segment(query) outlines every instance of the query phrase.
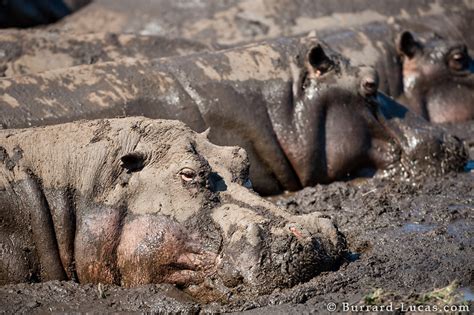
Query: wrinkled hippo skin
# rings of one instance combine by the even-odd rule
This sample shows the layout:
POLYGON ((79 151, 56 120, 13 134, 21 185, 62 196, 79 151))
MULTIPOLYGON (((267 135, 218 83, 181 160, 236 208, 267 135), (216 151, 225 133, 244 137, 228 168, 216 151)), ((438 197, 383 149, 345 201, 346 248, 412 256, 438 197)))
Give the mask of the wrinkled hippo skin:
POLYGON ((0 247, 3 253, 0 258, 0 284, 29 281, 45 281, 55 279, 74 279, 82 283, 110 283, 133 286, 149 283, 173 283, 201 300, 213 300, 236 293, 249 294, 267 293, 278 287, 287 287, 309 279, 322 271, 334 268, 345 251, 345 242, 330 219, 316 214, 301 216, 290 215, 258 196, 243 185, 248 185, 248 161, 245 151, 237 147, 221 147, 211 144, 204 135, 194 133, 181 122, 131 117, 122 119, 86 121, 48 127, 0 131, 0 247))
MULTIPOLYGON (((210 127, 209 138, 216 145, 240 145, 248 152, 251 163, 250 175, 256 191, 263 194, 271 194, 358 175, 368 169, 389 169, 399 162, 404 152, 403 146, 391 133, 378 109, 380 105, 377 96, 378 77, 372 68, 351 66, 348 60, 332 50, 315 37, 294 37, 275 40, 216 52, 162 59, 148 62, 131 60, 76 67, 62 71, 52 71, 41 74, 0 80, 0 122, 9 128, 64 122, 76 119, 142 115, 153 118, 178 119, 189 125, 193 130, 201 132, 210 127)), ((431 136, 414 134, 416 141, 422 147, 431 136)), ((441 171, 460 168, 460 162, 441 168, 441 171)), ((434 163, 440 163, 445 155, 439 154, 434 163)))
POLYGON ((349 57, 353 63, 373 66, 377 69, 380 79, 380 90, 395 98, 416 113, 428 120, 437 123, 466 121, 474 119, 474 63, 469 53, 469 48, 474 48, 474 40, 471 30, 471 22, 474 18, 474 11, 468 11, 463 13, 428 16, 412 20, 392 20, 388 22, 374 22, 363 26, 334 31, 318 32, 319 36, 325 40, 330 46, 349 57))

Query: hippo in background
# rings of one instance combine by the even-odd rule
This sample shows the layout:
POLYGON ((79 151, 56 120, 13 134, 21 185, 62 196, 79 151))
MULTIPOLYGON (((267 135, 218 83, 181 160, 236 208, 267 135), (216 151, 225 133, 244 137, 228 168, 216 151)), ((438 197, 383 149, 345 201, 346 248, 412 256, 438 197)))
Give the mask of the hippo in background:
POLYGON ((230 0, 226 1, 214 0, 201 1, 139 0, 95 0, 90 4, 49 29, 75 33, 93 33, 99 30, 103 32, 163 35, 180 38, 186 38, 206 43, 222 45, 234 45, 284 36, 290 36, 317 29, 334 29, 377 21, 385 21, 392 16, 413 19, 425 15, 463 12, 468 9, 474 9, 472 2, 461 0, 442 1, 438 0, 417 0, 380 1, 360 0, 354 1, 342 0, 230 0))
MULTIPOLYGON (((124 57, 155 58, 176 54, 183 55, 190 52, 190 48, 194 51, 202 51, 202 46, 214 49, 221 49, 252 41, 304 33, 312 30, 323 31, 335 31, 353 25, 358 25, 375 21, 385 23, 391 15, 410 20, 421 17, 433 21, 458 19, 468 5, 456 2, 450 2, 448 11, 444 2, 429 0, 420 2, 402 1, 376 4, 370 3, 371 10, 366 10, 367 5, 364 1, 350 2, 318 0, 310 3, 296 1, 270 1, 237 1, 224 4, 220 2, 208 1, 204 3, 179 3, 166 0, 158 1, 108 1, 98 0, 73 17, 73 22, 61 23, 39 31, 9 31, 6 36, 0 36, 0 46, 7 47, 0 64, 7 76, 37 72, 76 65, 93 63, 101 61, 120 60, 124 57), (119 27, 106 16, 120 13, 127 17, 119 20, 127 23, 119 27), (166 47, 170 44, 170 38, 175 38, 178 43, 172 43, 171 49, 166 47), (202 32, 201 36, 188 33, 198 30, 202 32), (266 29, 265 33, 255 32, 260 27, 266 29), (145 23, 149 23, 150 30, 142 29, 145 23), (194 22, 203 27, 186 25, 194 22), (115 35, 125 32, 129 35, 115 35), (178 49, 184 45, 184 52, 178 49), (101 40, 105 41, 102 48, 101 40)), ((70 0, 68 4, 72 9, 82 6, 86 1, 70 0)))
POLYGON ((201 300, 208 301, 239 293, 248 295, 269 293, 276 288, 288 287, 309 280, 320 272, 334 269, 346 251, 344 239, 330 219, 317 213, 297 217, 286 212, 248 190, 248 159, 244 150, 237 147, 221 147, 211 144, 204 135, 193 132, 181 122, 132 117, 120 119, 85 121, 46 127, 0 131, 0 249, 0 284, 22 282, 72 279, 84 283, 97 283, 133 286, 150 283, 172 283, 201 300))
POLYGON ((55 22, 90 2, 90 0, 7 0, 0 1, 0 28, 22 27, 21 28, 47 24, 55 22))
POLYGON ((158 36, 152 36, 128 34, 99 33, 79 35, 74 35, 63 33, 46 32, 41 30, 7 30, 0 32, 0 77, 8 77, 34 73, 85 64, 92 64, 116 60, 123 60, 130 57, 145 60, 169 56, 182 55, 209 50, 214 50, 214 48, 191 40, 158 36))
MULTIPOLYGON (((408 151, 404 151, 403 134, 394 138, 379 109, 377 73, 370 67, 352 67, 350 62, 315 37, 292 37, 220 51, 148 61, 132 60, 105 63, 47 72, 41 74, 0 80, 0 121, 6 128, 23 127, 71 121, 75 119, 142 115, 153 118, 178 119, 189 125, 193 130, 201 132, 210 127, 209 139, 217 145, 239 145, 248 152, 251 163, 250 176, 256 191, 266 195, 360 175, 393 168, 408 151)), ((444 152, 445 144, 438 133, 412 133, 411 140, 418 148, 440 142, 434 149, 437 153, 426 159, 426 163, 442 164, 440 172, 462 169, 463 159, 449 164, 444 161, 452 154, 444 152)), ((415 130, 424 124, 418 121, 403 128, 415 130)), ((449 142, 461 152, 463 147, 452 138, 449 142)), ((409 155, 408 159, 424 160, 424 156, 409 155)), ((410 152, 424 152, 417 149, 410 152)))
POLYGON ((403 60, 403 94, 397 100, 407 105, 409 109, 422 116, 428 120, 435 123, 460 122, 474 119, 474 62, 468 52, 467 46, 461 42, 445 40, 435 34, 431 36, 418 39, 409 32, 405 32, 400 35, 399 47, 403 60))
MULTIPOLYGON (((412 3, 398 2, 370 8, 380 13, 400 16, 396 19, 385 14, 382 18, 373 12, 368 15, 377 19, 363 18, 362 3, 343 4, 337 2, 314 1, 312 9, 302 5, 291 11, 281 3, 258 2, 251 5, 245 2, 228 3, 184 4, 164 1, 134 3, 132 11, 129 2, 97 0, 72 19, 86 32, 83 24, 95 25, 87 19, 104 20, 93 15, 102 12, 120 12, 125 14, 127 23, 123 27, 113 28, 113 22, 91 31, 136 32, 146 34, 157 34, 153 32, 142 32, 137 29, 146 21, 137 17, 148 17, 165 25, 167 33, 192 38, 192 43, 182 39, 170 49, 159 45, 157 50, 152 38, 121 34, 119 39, 113 35, 82 35, 72 42, 67 32, 77 32, 68 27, 69 23, 58 24, 49 29, 61 32, 57 34, 39 33, 34 35, 8 34, 5 41, 0 37, 0 42, 7 47, 0 62, 0 72, 7 76, 101 61, 116 60, 136 54, 137 58, 151 58, 204 50, 206 46, 195 42, 196 38, 204 42, 235 44, 245 41, 296 33, 310 29, 315 30, 318 36, 326 39, 330 46, 348 56, 354 64, 375 66, 380 75, 381 90, 393 97, 429 121, 438 123, 471 120, 474 116, 472 60, 463 44, 473 48, 474 36, 470 30, 474 12, 468 3, 449 3, 449 11, 444 2, 430 1, 412 3), (205 38, 183 34, 189 29, 185 24, 195 19, 212 29, 218 24, 201 22, 209 16, 216 16, 225 11, 233 18, 227 22, 232 25, 243 16, 272 16, 276 21, 267 33, 248 37, 238 32, 248 28, 242 26, 232 33, 224 26, 217 30, 225 30, 225 34, 205 31, 205 38), (337 23, 319 23, 307 21, 304 27, 288 27, 296 17, 314 16, 324 19, 321 15, 344 11, 354 18, 336 19, 337 23), (351 29, 342 27, 354 24, 374 22, 351 29), (187 9, 193 11, 191 18, 182 19, 187 9), (162 7, 169 7, 171 14, 167 10, 166 18, 162 16, 162 7), (460 58, 460 62, 446 60, 453 57, 460 58), (108 43, 102 45, 97 42, 104 38, 108 43), (229 35, 231 40, 226 42, 224 34, 229 35), (61 42, 56 44, 55 39, 63 38, 61 42), (415 32, 403 32, 406 28, 415 32), (176 17, 167 21, 170 16, 176 17), (170 32, 179 29, 177 33, 170 32)), ((223 46, 208 46, 209 50, 223 46)))
POLYGON ((389 23, 374 22, 366 25, 337 31, 327 31, 315 32, 333 48, 349 57, 355 65, 361 64, 374 66, 378 71, 380 79, 380 90, 395 98, 414 112, 420 115, 431 122, 440 123, 465 121, 474 119, 474 63, 469 53, 469 47, 474 47, 474 39, 471 34, 471 24, 466 22, 474 20, 474 11, 468 11, 461 14, 451 15, 431 16, 420 18, 414 21, 406 20, 393 20, 389 23))

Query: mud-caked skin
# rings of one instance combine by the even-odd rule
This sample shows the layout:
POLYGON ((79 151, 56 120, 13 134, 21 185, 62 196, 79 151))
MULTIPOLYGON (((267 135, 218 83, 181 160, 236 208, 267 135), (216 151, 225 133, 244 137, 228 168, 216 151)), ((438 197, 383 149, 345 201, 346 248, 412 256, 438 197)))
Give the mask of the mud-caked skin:
POLYGON ((380 90, 395 98, 416 113, 428 120, 436 123, 464 121, 474 119, 474 64, 468 50, 474 46, 474 39, 471 34, 469 21, 474 18, 474 13, 469 11, 461 14, 429 16, 413 20, 400 20, 388 22, 377 22, 358 27, 335 31, 323 31, 318 33, 330 46, 349 57, 354 64, 361 64, 374 66, 379 74, 380 80, 380 90))
POLYGON ((8 77, 34 73, 86 64, 92 64, 128 58, 134 58, 144 60, 169 56, 182 55, 212 49, 207 46, 194 41, 176 38, 170 38, 162 36, 152 36, 128 34, 99 33, 78 35, 61 32, 57 33, 38 30, 5 30, 0 33, 0 77, 8 77))
MULTIPOLYGON (((70 121, 75 119, 141 115, 153 118, 177 119, 186 123, 194 130, 200 132, 210 128, 209 139, 219 145, 238 145, 247 150, 251 162, 250 175, 256 191, 267 195, 352 176, 365 169, 388 169, 399 160, 404 148, 389 134, 382 114, 378 114, 379 100, 377 96, 378 77, 374 70, 365 66, 354 67, 343 57, 314 37, 287 38, 216 52, 161 59, 148 62, 133 60, 105 63, 47 72, 41 74, 0 80, 0 120, 4 127, 21 127, 70 121)), ((416 142, 423 146, 425 136, 415 136, 416 142)))
POLYGON ((185 1, 163 0, 136 0, 132 2, 127 0, 95 0, 90 4, 51 28, 76 33, 93 33, 99 30, 118 33, 132 33, 164 35, 195 40, 206 43, 216 43, 222 45, 233 45, 283 36, 289 36, 320 29, 334 29, 377 21, 385 21, 392 16, 402 16, 408 19, 418 19, 421 15, 440 14, 451 12, 457 13, 474 8, 472 1, 458 0, 445 1, 435 0, 417 0, 382 1, 360 0, 355 1, 341 0, 229 0, 185 1))
POLYGON ((48 127, 19 130, 4 130, 0 132, 0 261, 0 283, 61 279, 73 279, 83 283, 110 283, 132 286, 149 283, 173 283, 197 297, 210 300, 241 291, 251 294, 267 293, 278 287, 288 287, 311 278, 321 271, 334 268, 345 250, 344 240, 330 219, 316 214, 294 217, 248 190, 248 161, 245 151, 237 147, 221 147, 211 144, 203 134, 196 134, 181 122, 140 118, 86 121, 48 127))

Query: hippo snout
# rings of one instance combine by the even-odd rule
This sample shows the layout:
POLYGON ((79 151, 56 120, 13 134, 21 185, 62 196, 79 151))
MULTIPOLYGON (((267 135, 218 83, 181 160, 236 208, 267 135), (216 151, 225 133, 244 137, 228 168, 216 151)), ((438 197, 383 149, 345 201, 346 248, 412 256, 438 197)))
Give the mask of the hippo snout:
POLYGON ((379 79, 377 71, 374 68, 370 67, 361 67, 359 76, 360 80, 359 93, 364 97, 368 97, 375 96, 378 90, 379 84, 379 79))
POLYGON ((289 287, 302 282, 307 281, 322 271, 332 269, 338 261, 345 245, 331 219, 323 217, 317 213, 300 216, 294 216, 284 212, 271 204, 264 205, 260 208, 248 208, 234 203, 221 206, 213 211, 213 220, 219 224, 223 231, 223 249, 218 258, 217 273, 222 280, 225 286, 230 288, 243 285, 255 293, 260 294, 268 293, 277 287, 289 287))

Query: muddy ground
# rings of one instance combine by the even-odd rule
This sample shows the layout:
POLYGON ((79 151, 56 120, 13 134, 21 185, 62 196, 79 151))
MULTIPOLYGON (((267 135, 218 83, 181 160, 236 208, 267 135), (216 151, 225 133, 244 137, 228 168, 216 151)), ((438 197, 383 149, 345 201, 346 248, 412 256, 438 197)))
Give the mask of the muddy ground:
MULTIPOLYGON (((60 312, 67 311, 95 312, 136 311, 197 313, 201 312, 244 311, 252 313, 286 313, 324 311, 328 302, 361 303, 378 289, 374 303, 402 302, 413 303, 422 299, 421 293, 446 286, 455 281, 472 307, 474 244, 474 172, 458 173, 414 183, 407 182, 399 183, 374 179, 368 179, 307 188, 299 192, 274 198, 275 202, 292 212, 299 213, 322 211, 336 218, 341 230, 346 235, 350 250, 345 261, 336 271, 324 273, 307 283, 249 301, 235 301, 228 305, 201 305, 172 286, 162 285, 151 285, 130 289, 111 286, 81 285, 71 282, 53 282, 38 284, 19 284, 0 287, 0 312, 14 313, 18 312, 41 313, 48 311, 60 312)), ((464 299, 459 295, 456 303, 464 299)))

